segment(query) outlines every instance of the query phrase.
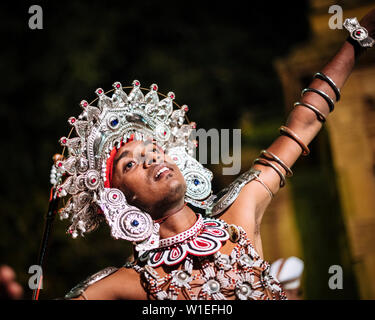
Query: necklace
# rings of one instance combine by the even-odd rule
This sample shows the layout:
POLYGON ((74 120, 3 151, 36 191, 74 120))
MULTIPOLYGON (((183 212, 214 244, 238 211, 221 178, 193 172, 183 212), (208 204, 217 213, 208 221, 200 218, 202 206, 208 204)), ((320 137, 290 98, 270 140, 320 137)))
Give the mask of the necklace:
POLYGON ((244 300, 263 299, 287 299, 281 287, 279 282, 270 275, 270 265, 259 256, 245 232, 240 226, 229 225, 223 220, 204 218, 198 216, 197 222, 188 230, 199 229, 195 235, 180 241, 176 239, 179 235, 172 237, 174 244, 166 247, 161 247, 151 250, 140 257, 137 263, 126 266, 134 269, 137 273, 142 274, 143 283, 149 294, 159 300, 170 299, 175 300, 180 298, 204 300, 224 300, 234 296, 238 299, 244 300), (236 244, 229 256, 219 251, 222 246, 222 242, 229 239, 236 244), (166 269, 161 274, 154 268, 163 265, 172 266, 183 261, 181 267, 166 269), (203 222, 202 228, 198 229, 200 218, 203 222), (233 236, 233 228, 237 230, 237 236, 233 236))
POLYGON ((174 211, 168 215, 159 219, 154 221, 154 222, 159 224, 163 223, 166 219, 172 216, 182 210, 187 204, 187 202, 184 202, 183 206, 174 211))
POLYGON ((159 248, 168 247, 169 247, 182 242, 196 235, 203 227, 203 219, 201 215, 199 215, 197 220, 192 227, 185 231, 174 236, 163 239, 160 240, 159 244, 159 248))
POLYGON ((220 250, 222 246, 222 243, 229 239, 229 235, 224 223, 221 220, 205 218, 198 214, 198 219, 192 227, 185 231, 172 237, 160 240, 160 244, 158 248, 147 252, 140 256, 140 261, 146 261, 149 266, 155 268, 164 264, 168 266, 176 265, 184 260, 187 255, 200 256, 200 257, 212 255, 220 250))

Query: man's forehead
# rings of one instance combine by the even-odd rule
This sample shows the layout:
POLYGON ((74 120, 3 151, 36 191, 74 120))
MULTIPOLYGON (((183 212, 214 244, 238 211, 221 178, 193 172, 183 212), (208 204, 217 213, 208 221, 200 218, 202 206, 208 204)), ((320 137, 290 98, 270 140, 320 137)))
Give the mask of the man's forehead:
POLYGON ((142 148, 153 143, 155 141, 151 139, 149 139, 145 141, 140 140, 132 141, 128 142, 119 149, 118 150, 116 158, 117 158, 125 151, 129 151, 126 153, 131 153, 137 149, 138 148, 142 148))

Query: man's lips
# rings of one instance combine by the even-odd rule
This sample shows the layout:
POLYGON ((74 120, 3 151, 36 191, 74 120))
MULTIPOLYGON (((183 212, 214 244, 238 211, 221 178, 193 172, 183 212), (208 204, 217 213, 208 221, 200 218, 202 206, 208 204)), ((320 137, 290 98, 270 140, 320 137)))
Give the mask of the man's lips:
POLYGON ((172 168, 164 163, 159 165, 158 165, 154 168, 153 173, 154 182, 155 181, 157 181, 161 179, 173 170, 172 168))

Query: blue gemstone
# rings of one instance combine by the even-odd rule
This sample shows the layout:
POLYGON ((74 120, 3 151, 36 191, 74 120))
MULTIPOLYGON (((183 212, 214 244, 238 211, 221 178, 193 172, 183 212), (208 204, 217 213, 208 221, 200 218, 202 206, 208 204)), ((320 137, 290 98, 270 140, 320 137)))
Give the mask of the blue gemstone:
POLYGON ((194 179, 194 184, 197 185, 201 182, 197 179, 194 179))
POLYGON ((114 127, 118 125, 119 121, 118 119, 115 119, 110 122, 112 127, 114 127))
POLYGON ((139 224, 140 223, 136 220, 134 220, 131 222, 132 226, 137 227, 139 224))

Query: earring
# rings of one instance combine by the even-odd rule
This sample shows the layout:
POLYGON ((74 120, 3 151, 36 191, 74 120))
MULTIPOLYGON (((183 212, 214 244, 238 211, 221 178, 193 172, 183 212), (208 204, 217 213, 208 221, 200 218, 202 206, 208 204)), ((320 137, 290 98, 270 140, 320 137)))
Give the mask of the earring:
POLYGON ((176 147, 169 149, 168 154, 175 162, 184 177, 186 183, 187 189, 185 196, 185 201, 197 207, 205 209, 211 204, 212 204, 216 196, 212 194, 212 189, 211 182, 213 175, 211 171, 207 169, 193 157, 186 152, 184 147, 176 147))
POLYGON ((114 188, 104 188, 100 195, 99 203, 102 210, 111 229, 111 235, 116 239, 124 239, 132 242, 136 244, 136 250, 141 252, 153 249, 159 246, 159 224, 155 223, 149 214, 140 210, 140 209, 127 203, 125 196, 121 190, 114 188))

